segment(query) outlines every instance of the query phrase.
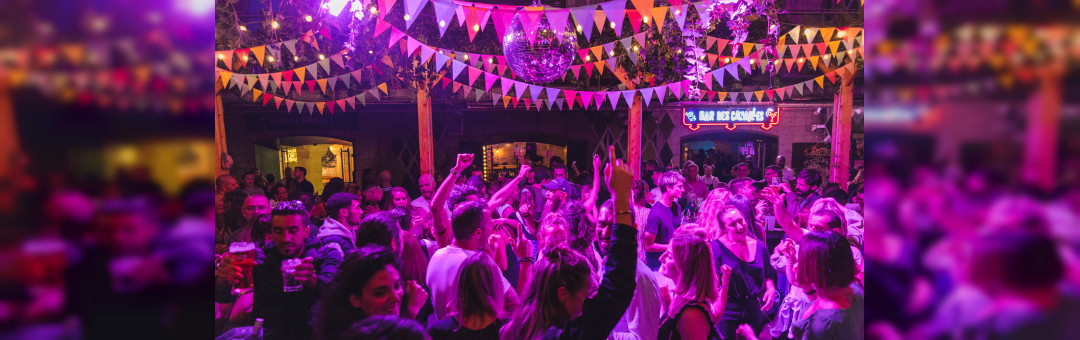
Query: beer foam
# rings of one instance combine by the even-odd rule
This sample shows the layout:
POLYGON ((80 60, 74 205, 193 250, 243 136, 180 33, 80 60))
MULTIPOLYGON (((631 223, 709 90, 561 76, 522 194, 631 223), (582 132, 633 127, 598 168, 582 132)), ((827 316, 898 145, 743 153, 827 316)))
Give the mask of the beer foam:
POLYGON ((254 243, 248 242, 235 242, 230 244, 229 252, 238 252, 253 251, 256 249, 254 243))

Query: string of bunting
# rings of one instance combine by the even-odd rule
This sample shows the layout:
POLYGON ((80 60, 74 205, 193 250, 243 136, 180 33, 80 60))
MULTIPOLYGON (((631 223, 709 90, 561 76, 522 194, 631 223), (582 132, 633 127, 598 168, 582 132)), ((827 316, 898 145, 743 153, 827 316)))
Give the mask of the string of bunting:
MULTIPOLYGON (((516 109, 519 102, 524 102, 528 110, 532 104, 537 104, 537 110, 542 105, 551 109, 551 105, 556 105, 562 110, 565 103, 569 103, 569 108, 573 109, 575 105, 579 105, 584 109, 594 108, 600 110, 606 101, 613 110, 619 106, 620 99, 628 106, 632 105, 634 95, 641 94, 643 103, 648 106, 654 96, 662 105, 669 93, 677 99, 686 98, 685 93, 690 84, 689 79, 676 83, 639 89, 616 91, 575 91, 527 84, 500 77, 501 93, 490 92, 491 85, 485 89, 477 88, 443 77, 442 87, 452 85, 452 92, 465 91, 461 94, 467 98, 471 92, 478 102, 484 94, 490 94, 494 106, 502 99, 504 108, 508 108, 511 102, 516 109), (515 90, 514 95, 509 95, 508 91, 511 87, 515 90), (529 93, 529 98, 525 98, 526 89, 529 93), (563 98, 558 97, 561 92, 563 98), (541 94, 546 97, 541 99, 541 94)), ((854 63, 850 63, 837 69, 812 79, 776 89, 742 92, 704 91, 709 101, 725 101, 727 97, 732 101, 761 101, 765 99, 773 101, 788 99, 795 93, 802 95, 808 91, 823 88, 825 78, 833 83, 842 78, 852 76, 856 71, 854 63)), ((713 71, 714 78, 720 72, 730 72, 725 69, 713 71)), ((495 81, 485 81, 485 84, 493 84, 495 81)))
MULTIPOLYGON (((683 0, 671 0, 668 6, 654 7, 654 0, 630 0, 634 8, 628 9, 626 0, 614 0, 600 3, 569 8, 555 8, 535 6, 523 7, 523 27, 526 32, 532 32, 540 22, 542 17, 547 18, 554 31, 564 31, 569 20, 573 16, 576 29, 585 36, 586 41, 591 40, 594 25, 599 33, 610 27, 617 37, 621 35, 624 22, 629 19, 634 34, 638 34, 642 26, 653 22, 657 24, 657 29, 662 31, 669 15, 681 30, 685 25, 685 19, 690 8, 694 8, 700 15, 714 3, 708 1, 683 3, 683 0)), ((404 0, 405 19, 406 30, 422 16, 418 15, 431 3, 435 14, 434 19, 442 37, 450 24, 456 21, 459 26, 465 26, 471 42, 477 33, 486 30, 489 22, 495 30, 500 43, 515 14, 518 14, 518 6, 489 4, 448 0, 404 0)), ((382 20, 398 0, 376 0, 378 7, 378 18, 382 20)), ((798 43, 798 36, 793 34, 794 43, 798 43)), ((813 36, 808 36, 808 43, 813 40, 813 36)))
POLYGON ((346 108, 356 109, 356 101, 360 102, 361 105, 366 106, 367 96, 372 96, 381 101, 382 95, 388 94, 388 88, 386 83, 382 83, 370 89, 355 95, 334 100, 324 101, 301 101, 293 100, 273 95, 263 92, 258 89, 251 89, 252 97, 252 101, 257 103, 261 98, 263 107, 267 105, 273 100, 276 109, 281 109, 284 103, 286 112, 291 112, 293 108, 297 109, 298 114, 302 114, 306 111, 309 114, 314 114, 317 108, 319 114, 324 114, 324 110, 329 111, 330 115, 334 113, 336 106, 341 110, 346 110, 346 108))

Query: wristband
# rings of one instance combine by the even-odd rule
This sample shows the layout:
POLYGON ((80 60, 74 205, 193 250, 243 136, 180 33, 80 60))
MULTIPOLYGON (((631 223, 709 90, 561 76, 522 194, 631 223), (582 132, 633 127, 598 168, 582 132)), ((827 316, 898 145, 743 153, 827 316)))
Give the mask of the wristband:
POLYGON ((535 263, 536 259, 537 258, 533 257, 529 256, 531 257, 527 257, 519 258, 518 261, 520 263, 535 263))

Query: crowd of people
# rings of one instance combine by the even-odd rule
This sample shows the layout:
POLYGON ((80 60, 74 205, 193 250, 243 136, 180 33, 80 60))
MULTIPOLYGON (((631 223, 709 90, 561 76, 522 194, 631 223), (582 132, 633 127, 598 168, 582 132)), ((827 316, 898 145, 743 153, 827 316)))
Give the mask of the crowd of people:
POLYGON ((722 172, 688 161, 680 168, 664 168, 654 161, 644 164, 644 180, 633 180, 628 164, 616 159, 612 148, 605 157, 594 155, 590 174, 555 157, 519 157, 518 173, 485 180, 471 153, 458 155, 455 166, 440 180, 429 174, 419 178, 420 197, 411 198, 405 189, 392 185, 390 172, 366 172, 357 186, 333 177, 316 196, 303 168, 294 168, 278 183, 254 170, 237 179, 225 174, 217 179, 216 304, 218 334, 234 334, 259 328, 266 339, 734 339, 738 338, 861 339, 863 334, 862 195, 857 181, 848 193, 810 168, 797 172, 785 166, 783 157, 761 171, 741 162, 722 172), (229 247, 250 242, 257 245, 254 263, 236 255, 229 247))

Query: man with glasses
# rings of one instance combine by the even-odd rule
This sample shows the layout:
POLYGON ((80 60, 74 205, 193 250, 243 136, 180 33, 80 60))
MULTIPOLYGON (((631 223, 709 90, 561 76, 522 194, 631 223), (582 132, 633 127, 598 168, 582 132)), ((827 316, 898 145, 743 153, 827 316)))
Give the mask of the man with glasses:
MULTIPOLYGON (((342 252, 328 248, 320 248, 318 242, 313 242, 306 237, 311 230, 308 223, 308 213, 301 201, 288 201, 277 204, 271 212, 271 245, 259 250, 252 273, 254 292, 253 312, 255 317, 264 319, 264 330, 268 338, 293 339, 307 339, 313 336, 309 322, 311 309, 321 296, 323 290, 336 274, 342 260, 342 252), (303 288, 298 291, 284 292, 282 262, 287 259, 301 259, 292 275, 303 288)), ((223 256, 217 267, 216 302, 225 303, 235 301, 236 297, 229 293, 230 287, 242 278, 242 269, 228 256, 223 256)))

